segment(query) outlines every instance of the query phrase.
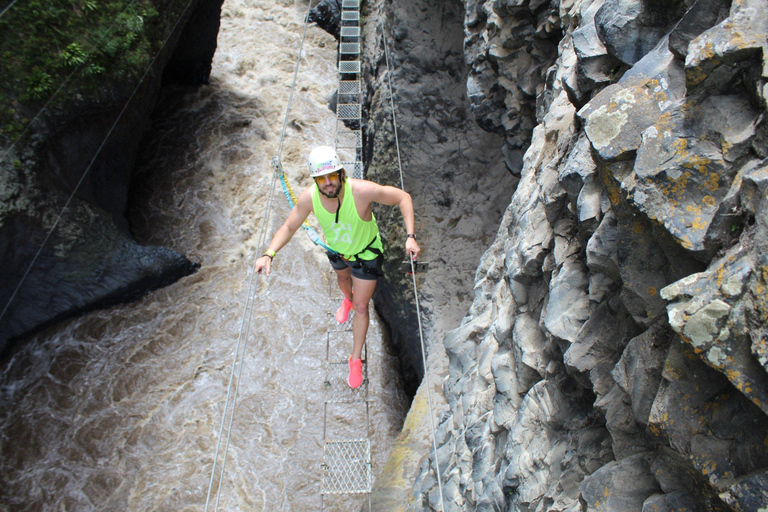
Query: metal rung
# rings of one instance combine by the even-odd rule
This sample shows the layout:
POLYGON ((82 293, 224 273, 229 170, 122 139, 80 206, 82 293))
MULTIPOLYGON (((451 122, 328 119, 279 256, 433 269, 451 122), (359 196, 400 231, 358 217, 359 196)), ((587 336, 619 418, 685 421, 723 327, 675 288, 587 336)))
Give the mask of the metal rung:
POLYGON ((362 91, 361 85, 361 81, 357 80, 343 80, 339 82, 338 93, 341 94, 360 94, 362 91))
POLYGON ((368 439, 360 439, 356 440, 334 441, 325 441, 324 448, 322 470, 322 494, 347 494, 370 493, 372 480, 370 449, 370 443, 368 439))
POLYGON ((336 148, 357 148, 362 147, 362 131, 358 130, 352 131, 344 131, 337 133, 336 140, 336 148))
POLYGON ((342 42, 340 44, 339 53, 344 54, 360 54, 360 43, 342 42))
MULTIPOLYGON (((362 385, 358 388, 351 388, 347 381, 349 370, 348 362, 328 362, 326 369, 326 378, 324 385, 326 394, 325 403, 346 403, 365 402, 368 379, 365 378, 362 385)), ((366 361, 363 361, 363 375, 366 375, 366 361)))
POLYGON ((340 33, 341 37, 360 37, 360 27, 352 26, 348 26, 346 27, 341 27, 341 31, 340 33))
POLYGON ((349 8, 355 9, 359 9, 360 4, 359 0, 343 0, 342 4, 342 8, 348 9, 349 8))
POLYGON ((363 163, 360 161, 342 161, 343 168, 352 174, 352 178, 357 179, 363 179, 363 163))
POLYGON ((360 19, 360 15, 358 11, 342 11, 342 21, 357 21, 360 19))
POLYGON ((361 119, 361 105, 357 104, 337 104, 337 119, 361 119))
POLYGON ((339 61, 339 73, 356 74, 360 74, 361 64, 359 60, 352 61, 339 61))

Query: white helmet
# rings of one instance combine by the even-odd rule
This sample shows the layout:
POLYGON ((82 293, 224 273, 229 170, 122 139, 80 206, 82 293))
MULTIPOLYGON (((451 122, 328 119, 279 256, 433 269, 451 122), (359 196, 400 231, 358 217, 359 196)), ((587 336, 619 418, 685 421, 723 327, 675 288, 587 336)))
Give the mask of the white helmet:
POLYGON ((310 154, 308 160, 308 165, 310 177, 314 178, 335 172, 343 168, 340 160, 335 150, 329 146, 318 146, 313 149, 310 154))

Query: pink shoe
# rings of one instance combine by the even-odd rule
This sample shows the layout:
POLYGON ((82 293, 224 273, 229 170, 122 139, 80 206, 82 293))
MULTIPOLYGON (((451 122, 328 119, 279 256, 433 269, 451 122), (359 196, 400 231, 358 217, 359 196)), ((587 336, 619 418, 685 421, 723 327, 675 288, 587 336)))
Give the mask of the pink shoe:
POLYGON ((353 308, 353 304, 350 300, 345 297, 342 302, 340 306, 335 314, 335 318, 338 323, 345 323, 348 319, 350 310, 353 308))
POLYGON ((363 382, 362 369, 362 359, 357 359, 353 360, 351 355, 348 362, 350 371, 348 378, 348 383, 351 388, 359 388, 363 382))

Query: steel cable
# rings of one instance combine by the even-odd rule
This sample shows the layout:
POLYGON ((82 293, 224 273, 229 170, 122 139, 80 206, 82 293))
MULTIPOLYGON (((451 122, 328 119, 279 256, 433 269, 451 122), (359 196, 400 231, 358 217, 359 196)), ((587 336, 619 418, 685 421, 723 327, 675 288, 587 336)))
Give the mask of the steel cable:
MULTIPOLYGON (((224 427, 228 416, 227 432, 215 502, 213 510, 217 511, 220 500, 225 468, 231 437, 232 426, 234 419, 237 395, 245 360, 245 349, 250 328, 255 293, 254 289, 255 275, 255 260, 265 249, 267 232, 270 231, 274 194, 276 187, 277 173, 273 171, 256 249, 253 262, 250 266, 250 276, 246 302, 240 332, 236 346, 224 409, 224 413, 222 417, 205 506, 205 511, 208 511, 214 483, 216 476, 216 470, 224 434, 224 427), (231 414, 227 414, 232 401, 231 414), (235 384, 235 375, 237 369, 237 382, 235 384), (239 371, 237 367, 238 359, 240 362, 239 371)), ((300 44, 280 138, 278 150, 278 160, 282 151, 293 94, 295 87, 308 25, 308 18, 312 3, 310 0, 304 22, 304 28, 300 44)))
MULTIPOLYGON (((444 512, 445 506, 439 461, 436 442, 436 430, 434 420, 434 414, 432 403, 426 355, 426 349, 424 341, 417 287, 415 266, 412 258, 410 258, 411 273, 413 282, 414 295, 417 313, 418 328, 422 353, 422 358, 424 369, 424 377, 426 381, 426 386, 431 425, 432 441, 434 453, 435 468, 438 485, 441 505, 444 512)), ((396 149, 400 176, 401 187, 404 191, 403 180, 403 174, 399 143, 397 132, 398 130, 395 113, 394 99, 391 82, 391 77, 392 71, 390 66, 389 51, 386 36, 382 33, 382 38, 385 51, 385 57, 387 68, 387 74, 392 115, 393 128, 395 136, 396 149)))

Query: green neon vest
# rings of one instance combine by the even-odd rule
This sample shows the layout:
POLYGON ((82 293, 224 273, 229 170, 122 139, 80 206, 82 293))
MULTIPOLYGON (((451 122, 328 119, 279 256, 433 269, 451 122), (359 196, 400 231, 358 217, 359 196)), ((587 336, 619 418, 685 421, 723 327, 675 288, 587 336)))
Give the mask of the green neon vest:
POLYGON ((328 212, 323 206, 319 195, 320 193, 317 184, 313 185, 311 192, 314 213, 317 218, 322 229, 328 246, 348 260, 355 260, 359 257, 364 260, 371 260, 376 258, 377 254, 365 249, 369 247, 381 251, 382 245, 379 235, 379 230, 374 215, 370 221, 365 221, 360 218, 355 205, 351 180, 347 178, 344 183, 344 200, 338 213, 338 224, 336 220, 336 212, 328 212))

